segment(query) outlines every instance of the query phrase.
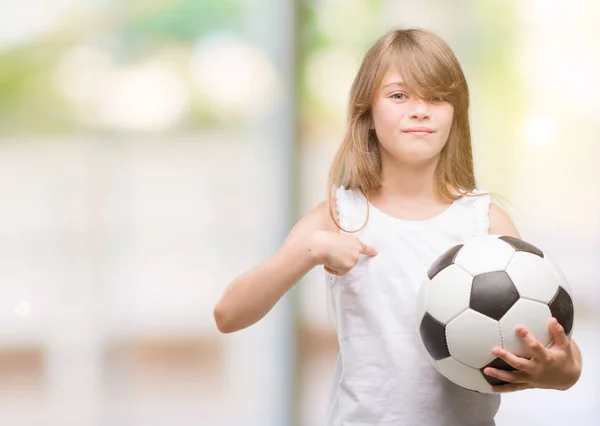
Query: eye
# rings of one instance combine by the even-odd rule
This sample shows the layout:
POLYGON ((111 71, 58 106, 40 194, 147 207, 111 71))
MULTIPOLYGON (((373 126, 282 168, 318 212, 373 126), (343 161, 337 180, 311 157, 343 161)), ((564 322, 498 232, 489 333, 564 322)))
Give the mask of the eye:
POLYGON ((401 93, 395 93, 391 95, 391 98, 397 100, 403 100, 407 99, 407 97, 405 93, 401 93))
POLYGON ((431 99, 432 102, 445 102, 445 99, 443 97, 439 96, 432 96, 431 99))

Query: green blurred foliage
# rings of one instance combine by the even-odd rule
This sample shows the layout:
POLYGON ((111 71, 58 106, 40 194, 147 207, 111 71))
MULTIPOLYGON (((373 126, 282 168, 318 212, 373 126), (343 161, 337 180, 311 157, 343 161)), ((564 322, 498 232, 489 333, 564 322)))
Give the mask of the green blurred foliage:
MULTIPOLYGON (((307 61, 313 53, 319 50, 337 49, 342 48, 352 52, 359 63, 369 47, 382 35, 379 22, 380 6, 380 0, 365 0, 357 4, 368 11, 361 16, 361 22, 349 22, 353 29, 353 35, 352 39, 344 38, 334 39, 327 34, 319 19, 319 14, 324 12, 321 7, 325 0, 300 0, 298 9, 299 35, 299 59, 298 85, 301 93, 300 104, 300 128, 302 133, 310 134, 315 131, 313 123, 327 121, 336 122, 341 114, 345 116, 346 111, 332 111, 331 106, 326 105, 315 96, 310 89, 307 79, 307 61)), ((357 6, 356 2, 349 2, 346 7, 339 7, 338 20, 345 20, 347 14, 351 13, 351 8, 357 6)))
POLYGON ((519 184, 513 181, 511 173, 507 173, 510 168, 510 163, 518 150, 517 144, 523 139, 518 136, 521 129, 521 119, 527 111, 526 99, 522 94, 522 85, 514 59, 518 48, 520 32, 519 21, 513 3, 491 2, 482 2, 475 0, 469 0, 466 6, 472 15, 470 28, 461 41, 470 52, 469 61, 473 73, 469 78, 477 80, 478 98, 485 100, 484 110, 477 113, 479 127, 486 130, 486 139, 474 140, 475 147, 484 146, 485 155, 479 157, 476 164, 480 174, 487 176, 494 182, 494 191, 503 196, 510 196, 512 189, 519 184))
POLYGON ((215 31, 238 31, 242 24, 243 14, 243 2, 239 0, 221 0, 217 1, 203 0, 181 0, 177 1, 164 1, 153 7, 144 7, 142 1, 137 8, 131 2, 124 8, 120 25, 115 31, 115 35, 120 40, 120 44, 128 49, 128 56, 130 57, 141 54, 146 54, 153 49, 166 45, 175 44, 192 45, 199 39, 215 31))
MULTIPOLYGON (((244 2, 240 0, 174 0, 144 1, 136 0, 115 4, 107 2, 105 8, 92 11, 81 10, 65 15, 59 25, 42 35, 13 46, 0 46, 0 135, 13 137, 21 135, 67 133, 103 129, 89 129, 80 119, 75 106, 60 90, 57 81, 57 70, 61 60, 72 48, 83 43, 100 46, 119 64, 135 63, 165 48, 177 47, 187 51, 189 56, 196 41, 216 30, 239 30, 242 22, 244 2)), ((194 105, 181 121, 180 126, 194 128, 205 124, 210 117, 193 115, 199 108, 194 105)))

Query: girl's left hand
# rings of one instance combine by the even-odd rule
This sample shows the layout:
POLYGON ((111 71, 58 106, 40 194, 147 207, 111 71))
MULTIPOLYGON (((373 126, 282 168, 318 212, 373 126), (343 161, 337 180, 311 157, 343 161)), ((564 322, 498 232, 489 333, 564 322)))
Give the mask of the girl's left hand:
POLYGON ((526 329, 520 326, 515 329, 517 333, 530 350, 532 355, 530 359, 520 357, 501 348, 494 348, 492 352, 496 357, 500 358, 517 370, 515 371, 506 371, 488 367, 483 373, 509 383, 492 387, 493 392, 512 392, 526 389, 539 388, 565 390, 572 386, 578 379, 581 371, 581 366, 574 355, 570 339, 565 333, 564 329, 554 317, 549 321, 549 328, 554 339, 552 344, 547 349, 526 329))

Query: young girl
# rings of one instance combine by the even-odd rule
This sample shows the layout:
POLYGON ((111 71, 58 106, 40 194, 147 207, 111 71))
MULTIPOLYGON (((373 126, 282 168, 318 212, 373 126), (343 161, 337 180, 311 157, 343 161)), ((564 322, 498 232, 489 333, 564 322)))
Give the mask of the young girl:
MULTIPOLYGON (((335 370, 327 423, 332 426, 401 425, 438 426, 493 425, 501 396, 475 393, 461 388, 439 375, 420 350, 415 314, 417 290, 429 266, 443 251, 476 235, 488 233, 520 237, 506 212, 491 202, 489 193, 476 189, 468 115, 469 92, 460 64, 447 44, 430 32, 419 30, 400 30, 387 33, 367 53, 351 87, 348 130, 331 166, 330 181, 331 195, 295 225, 279 250, 265 262, 234 280, 214 310, 218 328, 223 332, 233 332, 257 323, 296 282, 318 264, 325 268, 334 309, 340 350, 335 370)), ((493 388, 498 392, 537 388, 567 389, 577 381, 581 370, 581 356, 577 345, 566 336, 561 326, 553 318, 549 325, 555 342, 546 349, 522 326, 516 330, 535 355, 527 360, 496 347, 493 353, 517 369, 511 372, 487 368, 485 373, 509 383, 493 388)))

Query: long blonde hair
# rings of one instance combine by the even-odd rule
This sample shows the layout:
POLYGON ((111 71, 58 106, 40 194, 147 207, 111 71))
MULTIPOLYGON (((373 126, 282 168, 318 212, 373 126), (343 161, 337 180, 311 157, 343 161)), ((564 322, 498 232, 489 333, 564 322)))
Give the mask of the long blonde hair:
POLYGON ((335 218, 332 210, 331 189, 342 186, 348 189, 358 188, 368 197, 380 189, 382 183, 380 149, 373 125, 371 106, 386 73, 392 69, 398 70, 409 90, 423 100, 435 96, 441 96, 454 106, 454 116, 447 143, 442 150, 435 172, 435 183, 437 191, 442 198, 453 201, 476 188, 474 173, 470 130, 468 118, 469 96, 467 83, 459 62, 449 46, 439 37, 428 31, 416 29, 390 31, 378 40, 366 54, 351 87, 349 102, 347 131, 335 155, 330 169, 328 185, 328 198, 331 217, 339 228, 347 232, 356 232, 362 228, 355 230, 344 230, 335 218))

